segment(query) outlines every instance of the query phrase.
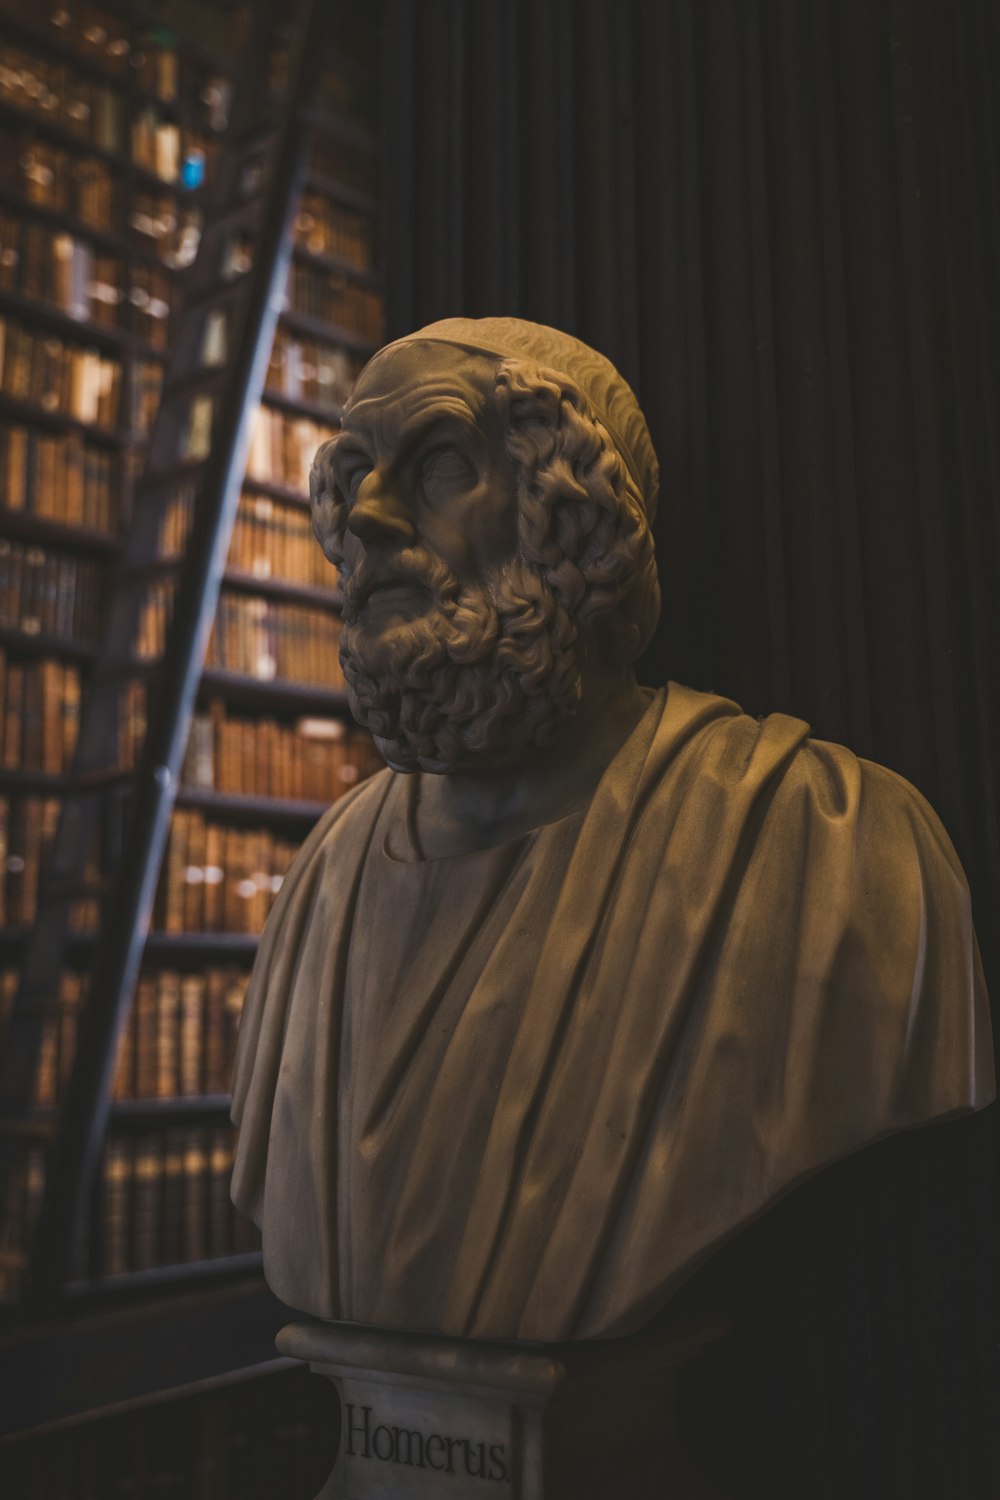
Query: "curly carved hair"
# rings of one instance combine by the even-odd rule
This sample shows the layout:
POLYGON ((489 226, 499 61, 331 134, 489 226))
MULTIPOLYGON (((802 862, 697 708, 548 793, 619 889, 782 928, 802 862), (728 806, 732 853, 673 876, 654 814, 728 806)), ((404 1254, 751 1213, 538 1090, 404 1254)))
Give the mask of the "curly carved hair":
MULTIPOLYGON (((519 543, 523 563, 546 584, 574 622, 578 637, 600 640, 613 656, 628 662, 640 654, 653 633, 661 606, 653 543, 642 495, 612 439, 579 387, 563 373, 519 359, 499 361, 493 393, 506 435, 507 450, 517 473, 519 543)), ((340 547, 347 520, 347 505, 335 482, 330 463, 337 437, 320 447, 310 473, 314 531, 331 560, 340 563, 340 547)))
POLYGON ((653 633, 661 606, 653 543, 643 499, 614 442, 579 388, 560 372, 519 360, 504 360, 497 370, 494 394, 507 436, 507 449, 517 472, 519 506, 518 529, 522 558, 537 571, 570 614, 583 638, 601 637, 611 654, 628 662, 638 656, 653 633))

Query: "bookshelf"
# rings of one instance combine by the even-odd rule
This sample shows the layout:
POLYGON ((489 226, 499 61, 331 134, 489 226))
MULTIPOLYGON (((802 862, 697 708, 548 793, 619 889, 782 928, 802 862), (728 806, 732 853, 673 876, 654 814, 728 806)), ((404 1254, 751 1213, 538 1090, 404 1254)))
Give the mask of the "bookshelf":
MULTIPOLYGON (((377 37, 363 26, 330 51, 307 186, 298 210, 293 255, 182 775, 139 983, 119 1045, 108 1135, 65 1295, 73 1304, 209 1276, 242 1277, 259 1267, 255 1233, 228 1205, 233 1144, 227 1094, 240 1007, 259 932, 291 856, 321 811, 379 765, 370 741, 350 723, 337 654, 340 609, 334 574, 310 536, 307 472, 317 446, 334 432, 357 372, 382 339, 377 37)), ((32 14, 0 0, 0 851, 0 1047, 80 710, 133 515, 133 491, 159 395, 174 311, 199 241, 217 142, 224 130, 251 6, 222 0, 46 1, 32 14)), ((75 903, 70 962, 47 1006, 31 1105, 20 1119, 0 1122, 15 1157, 0 1214, 0 1307, 13 1308, 45 1179, 46 1146, 64 1096, 88 989, 99 897, 75 903)), ((204 440, 194 391, 191 422, 168 475, 173 499, 159 541, 166 562, 141 619, 140 652, 153 663, 162 650, 175 589, 168 559, 182 555, 193 523, 188 473, 204 440)), ((102 831, 104 869, 115 861, 148 709, 141 683, 123 694, 115 736, 121 792, 102 831)), ((99 892, 103 869, 87 871, 99 892)))

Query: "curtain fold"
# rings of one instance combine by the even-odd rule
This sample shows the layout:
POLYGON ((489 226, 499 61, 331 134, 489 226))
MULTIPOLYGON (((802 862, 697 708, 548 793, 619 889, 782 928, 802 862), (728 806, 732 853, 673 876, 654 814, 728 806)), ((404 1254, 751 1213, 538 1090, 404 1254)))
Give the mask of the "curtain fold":
MULTIPOLYGON (((391 335, 448 315, 514 314, 561 326, 601 348, 637 388, 661 459, 663 482, 657 542, 666 608, 642 675, 728 693, 756 714, 780 708, 914 781, 941 814, 969 873, 993 1001, 1000 995, 1000 859, 995 775, 1000 761, 1000 90, 1000 8, 981 0, 386 0, 389 187, 387 233, 391 335)), ((882 1148, 814 1185, 743 1253, 771 1288, 779 1262, 796 1287, 753 1328, 766 1346, 713 1371, 716 1394, 746 1357, 758 1416, 784 1435, 783 1462, 808 1478, 810 1497, 985 1496, 1000 1492, 990 1430, 997 1423, 996 1194, 992 1179, 993 1110, 986 1117, 882 1148), (792 1267, 791 1244, 815 1265, 792 1267)))

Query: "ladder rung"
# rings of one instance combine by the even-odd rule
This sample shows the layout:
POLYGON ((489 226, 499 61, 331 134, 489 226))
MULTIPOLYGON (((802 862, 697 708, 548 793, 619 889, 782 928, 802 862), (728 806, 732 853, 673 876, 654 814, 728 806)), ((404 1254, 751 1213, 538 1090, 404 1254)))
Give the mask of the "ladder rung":
POLYGON ((128 566, 121 575, 121 582, 129 584, 138 584, 155 581, 179 570, 183 559, 179 555, 152 558, 145 561, 128 566))
POLYGON ((272 112, 266 112, 245 125, 239 126, 231 132, 227 140, 227 146, 237 154, 252 154, 268 144, 276 137, 277 123, 272 112))
POLYGON ((130 658, 125 660, 118 660, 102 665, 92 675, 90 681, 92 691, 107 685, 113 685, 129 678, 138 679, 149 676, 160 658, 130 658))
POLYGON ((207 217, 202 229, 202 242, 207 247, 214 247, 219 239, 228 237, 233 230, 253 225, 259 218, 264 207, 266 195, 258 186, 248 191, 233 197, 227 204, 207 217))
POLYGON ((58 998, 53 998, 49 992, 45 998, 26 998, 23 981, 15 1007, 9 1018, 8 1025, 15 1026, 21 1021, 27 1020, 33 1023, 39 1017, 43 1018, 57 1016, 60 1012, 61 1004, 58 998))
POLYGON ((177 461, 161 469, 144 473, 137 482, 134 488, 134 495, 158 493, 166 488, 187 483, 199 476, 205 467, 207 460, 186 458, 177 461))
POLYGON ((35 1139, 49 1139, 55 1134, 56 1122, 55 1118, 9 1117, 0 1117, 0 1137, 35 1139))
POLYGON ((248 273, 241 273, 235 276, 217 277, 202 287, 189 292, 182 314, 185 319, 197 315, 200 320, 206 312, 222 306, 231 301, 248 287, 248 273))
POLYGON ((72 795, 74 791, 85 792, 91 791, 96 792, 119 784, 132 781, 135 775, 135 771, 122 768, 102 767, 82 770, 75 774, 71 774, 67 789, 67 795, 72 795))
POLYGON ((221 384, 225 374, 225 365, 200 366, 185 374, 179 376, 164 385, 161 395, 161 405, 184 397, 188 397, 213 388, 221 384))
POLYGON ((46 898, 57 899, 99 899, 106 895, 111 888, 112 882, 109 876, 96 882, 77 875, 60 877, 43 877, 39 882, 39 890, 46 898))

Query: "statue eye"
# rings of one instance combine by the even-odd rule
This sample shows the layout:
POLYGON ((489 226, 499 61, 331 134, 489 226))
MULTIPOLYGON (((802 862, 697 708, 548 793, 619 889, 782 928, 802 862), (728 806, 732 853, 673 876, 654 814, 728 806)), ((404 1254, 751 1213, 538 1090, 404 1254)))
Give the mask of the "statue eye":
POLYGON ((423 457, 421 464, 421 479, 425 488, 433 494, 444 495, 466 489, 475 482, 477 475, 474 466, 462 450, 453 446, 443 446, 432 450, 423 457))

